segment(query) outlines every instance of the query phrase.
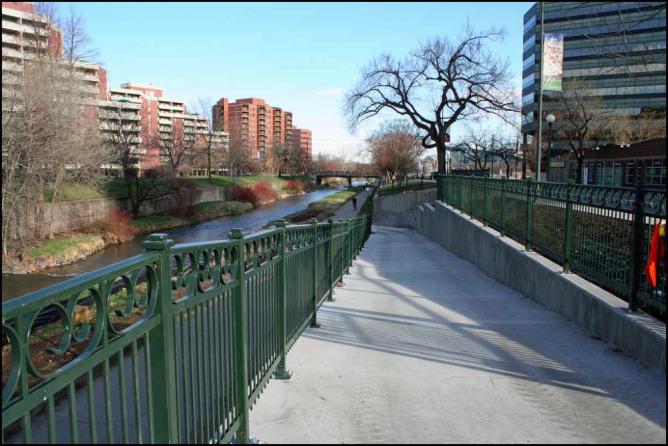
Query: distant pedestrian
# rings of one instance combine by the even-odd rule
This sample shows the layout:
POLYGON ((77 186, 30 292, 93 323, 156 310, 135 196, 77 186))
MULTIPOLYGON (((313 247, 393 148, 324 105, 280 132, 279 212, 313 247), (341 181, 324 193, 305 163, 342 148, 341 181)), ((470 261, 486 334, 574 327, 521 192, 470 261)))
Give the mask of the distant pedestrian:
POLYGON ((352 202, 354 210, 358 209, 357 208, 357 199, 358 198, 354 197, 352 198, 352 202))

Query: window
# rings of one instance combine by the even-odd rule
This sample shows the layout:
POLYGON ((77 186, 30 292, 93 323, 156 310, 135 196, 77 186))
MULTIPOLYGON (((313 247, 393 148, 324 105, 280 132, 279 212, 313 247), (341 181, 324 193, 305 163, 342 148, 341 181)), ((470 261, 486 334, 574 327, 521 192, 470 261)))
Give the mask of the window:
POLYGON ((533 54, 523 60, 523 71, 532 66, 535 64, 535 54, 533 54))

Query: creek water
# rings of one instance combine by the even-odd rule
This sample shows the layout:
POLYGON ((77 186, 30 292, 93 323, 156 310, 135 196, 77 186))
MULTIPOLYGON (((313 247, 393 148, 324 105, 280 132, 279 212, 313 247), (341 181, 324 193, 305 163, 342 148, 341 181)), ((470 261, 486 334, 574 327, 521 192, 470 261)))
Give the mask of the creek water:
MULTIPOLYGON (((178 243, 222 239, 226 239, 231 228, 240 228, 248 231, 258 229, 272 221, 303 209, 310 203, 319 200, 342 189, 339 188, 328 188, 316 190, 302 195, 289 197, 264 206, 259 207, 241 215, 223 217, 193 225, 158 231, 167 234, 178 243)), ((18 274, 2 273, 2 300, 5 301, 56 283, 61 282, 69 278, 138 254, 144 251, 141 244, 145 237, 139 236, 132 241, 122 244, 109 246, 80 261, 67 265, 46 269, 36 273, 26 274, 18 274)))

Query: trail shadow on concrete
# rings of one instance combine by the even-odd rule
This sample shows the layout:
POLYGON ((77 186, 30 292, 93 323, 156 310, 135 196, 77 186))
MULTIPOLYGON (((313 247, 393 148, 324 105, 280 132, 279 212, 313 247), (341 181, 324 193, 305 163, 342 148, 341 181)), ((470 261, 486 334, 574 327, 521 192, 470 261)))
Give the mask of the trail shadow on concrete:
POLYGON ((306 337, 426 360, 519 379, 523 383, 516 390, 546 412, 559 401, 550 397, 550 392, 559 389, 569 390, 569 401, 584 410, 557 421, 561 424, 577 423, 578 427, 600 436, 605 424, 615 419, 614 406, 598 404, 596 397, 617 401, 664 429, 666 417, 665 374, 656 369, 648 369, 639 362, 607 348, 605 344, 590 337, 578 326, 488 277, 473 265, 453 255, 415 232, 374 226, 376 234, 368 241, 360 259, 354 262, 353 275, 346 277, 346 292, 364 298, 363 293, 393 296, 409 308, 412 315, 401 315, 343 307, 340 302, 324 305, 319 313, 322 329, 305 331, 306 337), (400 237, 400 249, 388 252, 387 236, 400 237), (406 271, 405 264, 407 257, 421 264, 406 271), (373 290, 361 290, 362 282, 373 290), (418 252, 418 243, 426 252, 418 252))

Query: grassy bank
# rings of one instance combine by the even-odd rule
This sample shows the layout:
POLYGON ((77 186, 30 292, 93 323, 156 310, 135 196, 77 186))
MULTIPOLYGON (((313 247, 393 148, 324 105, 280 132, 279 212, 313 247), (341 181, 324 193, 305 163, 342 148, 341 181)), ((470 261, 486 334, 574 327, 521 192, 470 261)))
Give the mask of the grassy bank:
POLYGON ((283 176, 279 177, 273 176, 265 176, 259 175, 238 177, 220 176, 213 175, 210 179, 203 177, 187 177, 196 184, 198 188, 219 187, 244 186, 251 186, 260 182, 266 182, 282 190, 287 182, 294 179, 302 181, 306 183, 309 177, 305 176, 283 176))
MULTIPOLYGON (((109 178, 101 182, 96 186, 80 184, 81 183, 67 183, 63 184, 56 200, 58 202, 102 198, 122 198, 127 197, 127 187, 124 179, 120 178, 109 178)), ((299 180, 308 185, 309 176, 300 175, 276 177, 272 176, 255 175, 253 176, 234 177, 226 176, 213 176, 210 180, 205 177, 184 177, 190 180, 199 188, 246 186, 251 186, 261 182, 265 182, 270 184, 281 192, 288 192, 285 187, 289 180, 299 180)), ((43 192, 45 202, 51 202, 53 196, 51 190, 47 189, 43 192)), ((146 181, 144 178, 139 181, 146 181)))
MULTIPOLYGON (((221 217, 241 214, 251 210, 254 206, 279 199, 283 196, 304 192, 303 177, 282 177, 251 176, 238 178, 224 177, 200 178, 192 179, 198 187, 233 187, 237 196, 240 188, 249 198, 236 197, 236 201, 220 201, 200 203, 194 206, 194 211, 187 215, 151 215, 130 219, 124 211, 89 225, 85 228, 38 242, 35 246, 29 247, 22 254, 18 253, 3 259, 4 270, 34 272, 48 267, 62 265, 84 258, 94 252, 111 244, 125 242, 139 235, 193 224, 221 217), (263 190, 268 193, 262 194, 263 190)), ((58 201, 112 197, 124 197, 125 185, 122 179, 111 179, 96 189, 78 184, 66 184, 58 198, 58 201)), ((48 190, 45 194, 45 199, 52 199, 48 190)), ((344 193, 343 200, 339 199, 342 203, 349 197, 344 193)))
POLYGON ((334 215, 338 209, 342 207, 346 202, 350 200, 364 189, 364 186, 354 186, 345 190, 337 192, 318 201, 309 204, 307 208, 303 210, 284 217, 289 222, 293 223, 304 222, 311 218, 315 218, 320 222, 334 215))

